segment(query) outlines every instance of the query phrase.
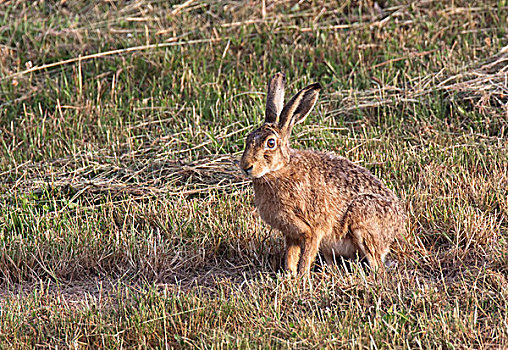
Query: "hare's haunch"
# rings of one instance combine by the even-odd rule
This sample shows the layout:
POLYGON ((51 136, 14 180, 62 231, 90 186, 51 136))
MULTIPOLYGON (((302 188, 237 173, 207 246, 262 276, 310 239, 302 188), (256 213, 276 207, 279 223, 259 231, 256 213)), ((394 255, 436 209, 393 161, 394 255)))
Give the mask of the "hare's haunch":
POLYGON ((394 238, 404 231, 405 215, 399 200, 384 184, 366 169, 334 154, 307 150, 296 150, 289 147, 289 136, 294 125, 303 122, 316 103, 321 86, 317 83, 308 86, 301 90, 284 106, 284 95, 285 75, 277 72, 268 85, 265 123, 247 137, 245 150, 241 159, 240 166, 245 173, 253 179, 255 203, 261 217, 268 224, 282 232, 286 241, 285 267, 293 274, 307 274, 317 254, 320 249, 328 263, 332 263, 340 256, 351 258, 357 256, 366 258, 372 269, 384 268, 384 259, 394 238))

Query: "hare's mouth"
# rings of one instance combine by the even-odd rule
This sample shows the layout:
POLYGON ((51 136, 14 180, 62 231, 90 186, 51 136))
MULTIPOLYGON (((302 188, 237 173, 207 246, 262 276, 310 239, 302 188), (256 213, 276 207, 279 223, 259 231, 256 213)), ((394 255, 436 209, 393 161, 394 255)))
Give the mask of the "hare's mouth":
POLYGON ((263 169, 260 173, 253 174, 250 176, 254 178, 258 178, 262 177, 268 173, 270 171, 267 169, 263 169))
POLYGON ((251 175, 252 173, 253 166, 251 165, 250 167, 246 168, 244 168, 242 169, 244 173, 248 176, 253 176, 251 175))
POLYGON ((253 163, 252 165, 248 164, 242 164, 240 167, 242 171, 247 177, 254 178, 259 178, 267 174, 270 170, 269 168, 256 166, 253 163))
POLYGON ((260 169, 253 167, 255 166, 251 166, 247 168, 242 168, 243 173, 247 176, 254 179, 262 177, 271 171, 269 170, 271 169, 264 168, 266 169, 260 169))

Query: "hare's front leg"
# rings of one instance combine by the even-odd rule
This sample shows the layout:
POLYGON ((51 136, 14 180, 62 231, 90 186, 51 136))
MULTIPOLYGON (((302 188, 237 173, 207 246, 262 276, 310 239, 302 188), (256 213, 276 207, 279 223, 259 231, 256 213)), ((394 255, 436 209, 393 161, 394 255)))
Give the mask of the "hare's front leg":
POLYGON ((301 275, 307 274, 310 272, 310 268, 315 259, 318 252, 319 246, 321 240, 321 236, 315 235, 314 236, 308 237, 303 241, 302 251, 298 267, 298 274, 301 275))
POLYGON ((286 237, 286 243, 285 266, 285 270, 296 276, 301 252, 301 242, 295 238, 286 237))

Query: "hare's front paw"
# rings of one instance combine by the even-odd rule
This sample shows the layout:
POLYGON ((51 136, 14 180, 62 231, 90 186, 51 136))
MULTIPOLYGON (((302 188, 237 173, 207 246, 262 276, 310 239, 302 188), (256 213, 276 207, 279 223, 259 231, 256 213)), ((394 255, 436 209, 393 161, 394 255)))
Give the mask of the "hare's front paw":
POLYGON ((298 271, 298 264, 300 259, 301 251, 301 246, 299 241, 290 238, 286 238, 285 266, 285 270, 292 276, 296 276, 298 271))

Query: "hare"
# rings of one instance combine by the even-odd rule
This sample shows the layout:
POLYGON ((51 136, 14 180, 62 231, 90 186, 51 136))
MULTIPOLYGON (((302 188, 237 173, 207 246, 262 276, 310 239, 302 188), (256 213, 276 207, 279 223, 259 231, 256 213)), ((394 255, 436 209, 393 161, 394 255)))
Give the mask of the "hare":
POLYGON ((319 83, 311 84, 300 91, 284 106, 285 74, 278 73, 269 81, 264 124, 247 136, 245 148, 239 164, 246 175, 252 178, 255 198, 254 202, 261 217, 266 223, 282 232, 286 243, 284 263, 285 269, 293 275, 308 274, 319 249, 324 256, 327 263, 331 264, 340 256, 347 258, 365 257, 371 269, 383 269, 385 258, 395 237, 403 232, 405 224, 405 215, 399 200, 382 182, 366 169, 344 158, 333 154, 309 150, 298 150, 290 148, 289 142, 290 134, 294 125, 303 122, 316 103, 321 87, 319 83))

